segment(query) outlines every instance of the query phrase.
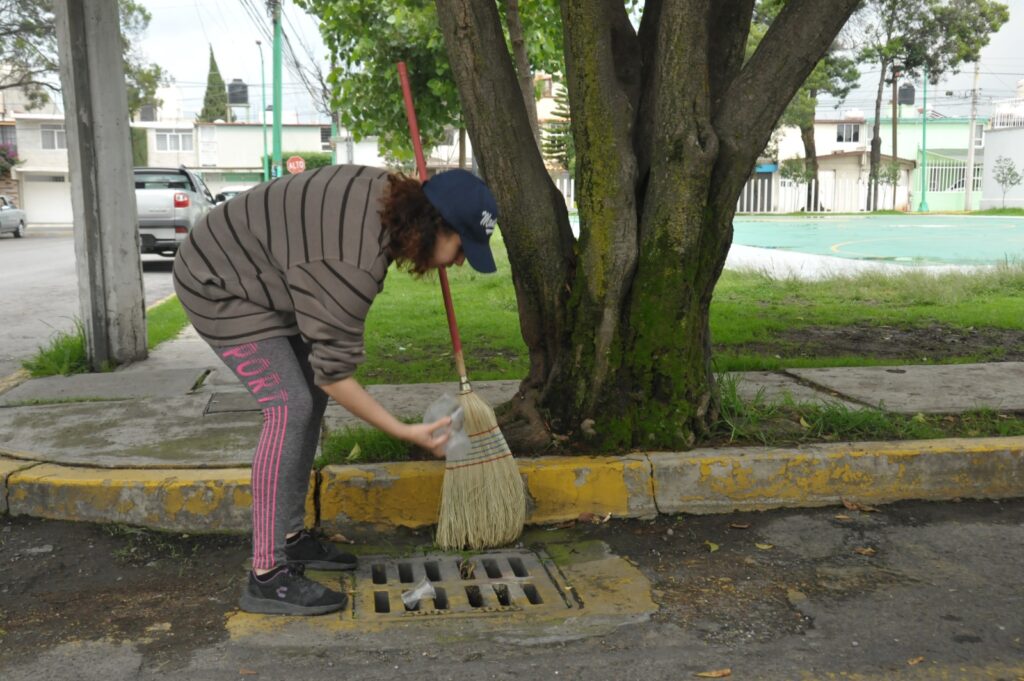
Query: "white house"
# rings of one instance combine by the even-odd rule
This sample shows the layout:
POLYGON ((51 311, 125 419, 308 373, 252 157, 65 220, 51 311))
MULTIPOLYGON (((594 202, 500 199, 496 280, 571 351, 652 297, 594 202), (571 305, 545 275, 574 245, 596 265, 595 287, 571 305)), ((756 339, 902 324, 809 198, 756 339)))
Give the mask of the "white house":
POLYGON ((31 224, 72 224, 72 216, 66 131, 63 116, 59 114, 25 113, 15 113, 14 117, 18 153, 22 163, 14 168, 12 176, 19 186, 21 206, 31 224))
MULTIPOLYGON (((1017 83, 1017 98, 996 103, 990 127, 986 134, 990 151, 985 157, 983 171, 981 209, 998 208, 1004 205, 1003 189, 994 177, 995 164, 1000 157, 1011 159, 1019 173, 1024 174, 1024 78, 1017 83)), ((1024 183, 1008 189, 1005 195, 1005 207, 1024 208, 1024 183)))

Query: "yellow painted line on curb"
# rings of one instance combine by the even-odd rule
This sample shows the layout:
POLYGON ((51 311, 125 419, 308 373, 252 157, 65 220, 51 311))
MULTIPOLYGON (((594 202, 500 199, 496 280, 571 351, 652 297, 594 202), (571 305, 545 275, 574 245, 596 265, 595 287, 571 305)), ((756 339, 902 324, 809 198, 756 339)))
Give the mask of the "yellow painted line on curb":
POLYGON ((941 662, 930 662, 926 660, 916 665, 901 669, 893 669, 882 672, 872 672, 862 673, 850 671, 820 672, 804 672, 799 674, 798 681, 1024 681, 1024 664, 993 663, 977 665, 964 665, 941 662))
MULTIPOLYGON (((11 514, 65 520, 124 523, 174 531, 247 531, 251 526, 252 499, 249 468, 209 469, 106 469, 40 464, 12 473, 7 480, 9 510, 11 514)), ((306 522, 311 526, 315 523, 312 476, 306 503, 306 522)))
POLYGON ((24 369, 19 369, 0 380, 0 395, 16 387, 30 378, 30 375, 28 371, 24 369))
MULTIPOLYGON (((647 517, 656 515, 649 462, 642 456, 610 457, 580 457, 521 458, 517 462, 527 488, 527 523, 542 524, 575 519, 583 512, 620 517, 647 517)), ((410 527, 420 527, 436 524, 444 471, 443 462, 399 462, 395 463, 345 466, 327 466, 321 471, 320 498, 321 523, 331 527, 352 523, 410 527)))

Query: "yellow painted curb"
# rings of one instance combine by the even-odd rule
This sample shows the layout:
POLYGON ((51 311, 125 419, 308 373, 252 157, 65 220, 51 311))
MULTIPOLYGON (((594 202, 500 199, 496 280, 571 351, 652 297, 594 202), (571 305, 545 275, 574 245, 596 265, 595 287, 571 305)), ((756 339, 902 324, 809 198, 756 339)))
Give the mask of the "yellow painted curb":
POLYGON ((656 501, 661 512, 709 513, 789 507, 806 507, 838 504, 844 498, 870 503, 887 503, 904 500, 946 500, 960 497, 996 499, 1024 496, 1024 437, 953 439, 905 442, 851 443, 802 446, 798 448, 741 448, 730 450, 697 450, 687 453, 651 453, 656 501))
MULTIPOLYGON (((527 488, 527 523, 542 524, 578 518, 583 512, 620 517, 647 517, 657 514, 649 464, 643 456, 623 457, 549 457, 519 460, 518 464, 527 488)), ((401 462, 393 463, 325 467, 321 472, 320 495, 320 515, 322 523, 331 527, 350 523, 410 527, 420 527, 436 524, 444 471, 443 462, 401 462)))
POLYGON ((657 514, 649 463, 644 456, 620 457, 549 457, 519 460, 519 466, 526 482, 528 499, 527 522, 534 524, 543 524, 575 519, 587 512, 602 516, 609 514, 615 517, 649 517, 657 514))
POLYGON ((431 461, 337 466, 327 466, 320 471, 320 521, 326 527, 349 524, 375 524, 405 527, 419 527, 436 523, 444 471, 444 463, 431 461))
POLYGON ((0 514, 6 513, 8 509, 8 487, 7 482, 10 476, 15 473, 39 464, 35 462, 0 457, 0 514))
POLYGON ((16 387, 30 378, 30 375, 28 371, 24 369, 20 369, 7 376, 0 379, 0 395, 16 387))
MULTIPOLYGON (((173 531, 248 531, 251 527, 251 503, 250 468, 212 469, 108 469, 69 467, 51 464, 40 464, 11 474, 7 480, 9 510, 11 514, 63 520, 122 523, 173 531)), ((311 527, 315 520, 312 477, 306 504, 306 521, 311 527)))

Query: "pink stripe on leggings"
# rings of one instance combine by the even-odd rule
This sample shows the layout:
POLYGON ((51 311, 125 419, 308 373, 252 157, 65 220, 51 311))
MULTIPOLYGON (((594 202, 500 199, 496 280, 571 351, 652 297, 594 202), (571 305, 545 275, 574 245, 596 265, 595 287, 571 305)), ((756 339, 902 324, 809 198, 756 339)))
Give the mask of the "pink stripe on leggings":
POLYGON ((265 410, 264 426, 254 459, 252 474, 253 500, 254 555, 253 564, 257 569, 268 569, 274 566, 274 521, 276 510, 276 496, 278 473, 286 426, 287 414, 287 407, 272 407, 265 410))

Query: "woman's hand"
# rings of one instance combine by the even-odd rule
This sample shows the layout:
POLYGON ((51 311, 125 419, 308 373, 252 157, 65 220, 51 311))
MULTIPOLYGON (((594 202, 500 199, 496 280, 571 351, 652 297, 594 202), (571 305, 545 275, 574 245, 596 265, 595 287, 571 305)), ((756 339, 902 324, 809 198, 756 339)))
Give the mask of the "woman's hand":
POLYGON ((451 417, 446 416, 432 423, 426 424, 409 424, 404 439, 429 451, 437 458, 445 458, 444 447, 450 436, 451 417), (439 430, 443 431, 440 435, 435 437, 434 433, 439 430))

